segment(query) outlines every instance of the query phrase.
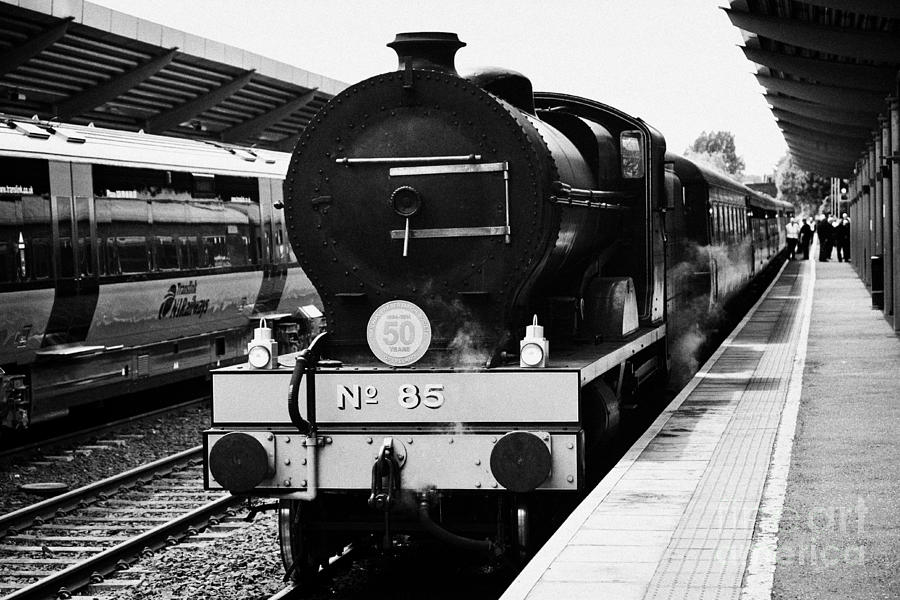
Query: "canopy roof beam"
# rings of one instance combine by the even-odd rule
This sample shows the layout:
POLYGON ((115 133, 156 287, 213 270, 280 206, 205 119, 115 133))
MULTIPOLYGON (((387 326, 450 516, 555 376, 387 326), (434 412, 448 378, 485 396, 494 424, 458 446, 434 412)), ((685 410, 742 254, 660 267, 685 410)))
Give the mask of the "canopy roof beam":
POLYGON ((69 25, 72 21, 72 17, 67 17, 51 27, 39 33, 18 46, 14 45, 4 53, 0 53, 0 76, 11 72, 64 37, 69 25))
POLYGON ((164 54, 154 58, 130 71, 126 72, 65 101, 56 106, 56 114, 60 120, 65 121, 101 106, 127 92, 166 67, 173 59, 178 49, 174 47, 164 54))
POLYGON ((845 109, 836 109, 806 101, 766 94, 765 99, 767 103, 773 107, 810 118, 847 125, 866 128, 871 128, 877 120, 878 111, 859 112, 845 109))
POLYGON ((161 133, 174 128, 222 102, 244 88, 250 81, 255 71, 251 70, 240 76, 207 93, 175 107, 168 111, 157 115, 147 120, 145 130, 150 133, 161 133))
POLYGON ((749 47, 741 47, 745 55, 750 61, 773 70, 836 87, 882 92, 894 83, 898 69, 891 67, 879 67, 843 62, 838 62, 808 58, 797 55, 791 55, 749 47))
POLYGON ((291 115, 306 106, 313 101, 317 92, 317 87, 302 95, 257 117, 221 132, 221 141, 232 143, 255 139, 266 129, 291 115))
POLYGON ((760 15, 724 8, 734 25, 740 29, 784 43, 820 52, 865 60, 895 63, 900 55, 900 38, 894 34, 875 31, 860 31, 784 18, 760 15))
POLYGON ((779 121, 787 123, 824 134, 834 134, 846 137, 857 138, 869 135, 870 129, 866 127, 858 127, 838 124, 830 122, 809 118, 776 108, 772 108, 772 112, 779 121))
POLYGON ((847 88, 813 84, 786 80, 757 74, 756 77, 760 84, 768 90, 777 92, 830 107, 839 109, 846 106, 853 106, 865 111, 876 113, 885 109, 885 94, 847 88))

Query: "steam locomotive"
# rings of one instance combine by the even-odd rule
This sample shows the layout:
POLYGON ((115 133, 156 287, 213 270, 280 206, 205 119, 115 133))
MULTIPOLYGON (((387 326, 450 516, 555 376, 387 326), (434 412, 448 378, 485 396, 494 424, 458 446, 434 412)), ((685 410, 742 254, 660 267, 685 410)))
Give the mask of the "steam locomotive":
POLYGON ((73 407, 136 391, 206 375, 210 366, 228 365, 245 356, 252 324, 265 317, 284 348, 303 348, 302 338, 321 318, 319 298, 288 247, 280 205, 289 155, 181 139, 6 117, 0 121, 0 426, 17 429, 67 414, 73 407))
POLYGON ((464 45, 453 33, 408 33, 388 44, 399 55, 399 69, 355 84, 331 100, 308 126, 294 149, 285 183, 285 215, 293 250, 323 301, 328 332, 300 353, 275 358, 265 346, 268 332, 259 332, 260 354, 250 362, 213 372, 213 428, 204 432, 207 488, 278 499, 282 559, 288 572, 301 580, 350 542, 374 537, 389 546, 395 533, 427 532, 447 542, 490 553, 517 556, 530 551, 538 516, 581 497, 596 481, 623 408, 647 402, 673 369, 674 350, 692 331, 700 314, 729 299, 783 254, 783 225, 791 207, 666 151, 663 136, 641 120, 600 102, 558 93, 534 93, 527 77, 509 70, 485 69, 462 78, 454 69, 454 53, 464 45))

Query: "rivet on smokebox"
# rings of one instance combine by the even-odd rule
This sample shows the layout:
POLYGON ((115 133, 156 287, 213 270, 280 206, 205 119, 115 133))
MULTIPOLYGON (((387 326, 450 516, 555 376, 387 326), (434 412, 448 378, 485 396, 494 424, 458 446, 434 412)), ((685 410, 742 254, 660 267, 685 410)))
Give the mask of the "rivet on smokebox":
POLYGON ((480 481, 479 481, 475 483, 475 487, 477 488, 481 488, 482 485, 480 481))
POLYGON ((291 460, 290 458, 286 458, 284 461, 284 463, 286 466, 291 464, 291 460))
POLYGON ((373 443, 373 439, 370 437, 366 438, 366 444, 371 444, 373 443))
POLYGON ((413 439, 414 438, 410 437, 408 438, 407 439, 407 443, 412 444, 413 444, 413 439))
POLYGON ((284 440, 285 445, 286 444, 290 444, 291 442, 291 438, 288 436, 286 436, 284 440))
POLYGON ((302 480, 300 486, 300 487, 305 488, 307 487, 307 480, 302 480))
POLYGON ((574 481, 574 476, 570 475, 568 477, 567 475, 567 480, 569 483, 573 483, 574 481))
POLYGON ((271 441, 274 440, 274 435, 270 433, 270 434, 267 435, 266 438, 267 441, 271 441))
POLYGON ((571 450, 572 449, 574 448, 574 444, 571 442, 570 441, 567 445, 567 448, 571 450))
POLYGON ((475 465, 478 466, 482 465, 481 464, 480 458, 475 460, 475 465))
POLYGON ((301 464, 304 465, 308 464, 307 463, 307 458, 306 460, 305 458, 301 460, 301 464))
POLYGON ((284 480, 283 479, 283 484, 285 487, 289 487, 291 484, 291 480, 292 479, 288 478, 284 480))

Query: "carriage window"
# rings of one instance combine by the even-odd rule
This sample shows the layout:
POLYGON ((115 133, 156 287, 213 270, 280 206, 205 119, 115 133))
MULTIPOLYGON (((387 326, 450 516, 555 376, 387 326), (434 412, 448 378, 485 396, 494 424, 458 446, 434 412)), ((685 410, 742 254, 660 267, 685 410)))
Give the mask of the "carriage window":
POLYGON ((127 236, 115 238, 115 248, 118 268, 117 272, 125 274, 130 273, 141 273, 149 270, 149 265, 146 238, 137 236, 127 236))
POLYGON ((78 196, 75 199, 75 220, 78 245, 79 269, 79 274, 83 276, 89 276, 94 274, 94 266, 92 240, 90 225, 90 212, 92 199, 88 197, 78 196))
POLYGON ((25 278, 24 264, 20 265, 19 238, 22 229, 21 198, 17 196, 0 196, 0 282, 11 282, 21 280, 25 278))
POLYGON ((15 281, 20 279, 18 271, 18 253, 16 248, 16 244, 4 239, 0 239, 0 283, 5 283, 15 281))
POLYGON ((200 246, 196 237, 178 237, 178 250, 180 263, 182 268, 189 269, 197 268, 201 266, 200 253, 200 246))
POLYGON ((28 158, 0 157, 0 281, 7 282, 48 278, 52 271, 51 222, 48 161, 28 158))
POLYGON ((225 240, 225 236, 204 236, 204 257, 203 266, 210 267, 226 267, 231 266, 227 251, 225 240))
POLYGON ((155 261, 155 266, 157 270, 176 270, 179 268, 178 259, 178 250, 174 239, 171 237, 156 236, 155 261))
POLYGON ((227 235, 227 252, 231 266, 243 266, 249 264, 250 248, 249 239, 246 235, 232 234, 227 235))

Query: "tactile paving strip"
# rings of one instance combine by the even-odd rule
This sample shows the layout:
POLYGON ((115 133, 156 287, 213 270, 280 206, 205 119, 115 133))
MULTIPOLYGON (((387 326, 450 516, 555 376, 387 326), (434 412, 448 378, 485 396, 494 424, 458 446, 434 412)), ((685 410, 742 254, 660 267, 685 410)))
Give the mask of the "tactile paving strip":
POLYGON ((713 403, 732 414, 717 444, 650 582, 645 597, 651 599, 715 598, 720 599, 739 598, 745 567, 774 442, 788 388, 792 362, 799 335, 797 315, 804 278, 783 274, 751 320, 733 340, 702 382, 681 406, 690 409, 698 404, 713 403))

